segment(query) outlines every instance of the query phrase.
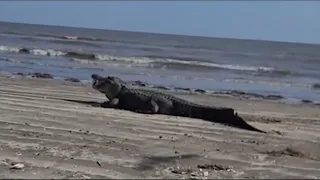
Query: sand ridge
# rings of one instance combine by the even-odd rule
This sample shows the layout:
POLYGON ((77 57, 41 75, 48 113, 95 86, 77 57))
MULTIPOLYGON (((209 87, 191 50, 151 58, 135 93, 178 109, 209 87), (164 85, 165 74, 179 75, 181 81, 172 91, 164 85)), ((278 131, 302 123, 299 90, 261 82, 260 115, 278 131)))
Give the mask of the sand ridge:
POLYGON ((233 97, 176 93, 177 96, 201 103, 233 107, 252 125, 269 133, 267 135, 238 129, 195 119, 160 115, 147 115, 112 109, 99 108, 79 103, 66 101, 62 99, 105 102, 105 95, 93 90, 90 86, 56 80, 17 78, 8 78, 0 77, 0 159, 1 163, 0 178, 201 178, 320 178, 320 154, 319 150, 320 115, 319 107, 306 104, 302 105, 290 105, 260 100, 243 100, 233 97), (21 163, 26 166, 21 169, 10 169, 11 163, 21 163))

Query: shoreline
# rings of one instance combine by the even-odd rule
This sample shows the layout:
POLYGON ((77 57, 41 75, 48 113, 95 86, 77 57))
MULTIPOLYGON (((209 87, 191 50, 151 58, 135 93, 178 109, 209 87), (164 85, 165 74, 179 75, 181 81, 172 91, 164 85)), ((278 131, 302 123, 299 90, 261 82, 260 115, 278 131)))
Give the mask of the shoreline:
POLYGON ((243 99, 230 96, 214 96, 197 93, 170 92, 177 96, 202 104, 232 107, 249 123, 258 128, 267 131, 267 134, 252 132, 195 119, 162 115, 148 115, 119 110, 94 107, 88 105, 62 100, 64 99, 101 102, 106 100, 104 95, 92 89, 90 85, 53 79, 31 78, 18 77, 14 78, 0 77, 0 139, 1 146, 0 155, 1 167, 0 176, 7 178, 144 178, 162 178, 166 179, 191 178, 314 178, 320 177, 320 157, 319 146, 320 113, 318 107, 308 104, 292 105, 257 99, 243 99), (10 169, 12 164, 22 163, 24 167, 20 169, 10 169))
MULTIPOLYGON (((255 99, 273 101, 280 103, 289 104, 308 104, 316 106, 320 106, 320 102, 306 99, 287 98, 280 95, 270 94, 265 95, 257 93, 254 93, 236 90, 230 90, 210 91, 202 89, 196 89, 176 87, 172 88, 160 85, 143 82, 139 80, 133 81, 125 81, 134 87, 141 88, 148 88, 156 90, 164 90, 167 92, 171 93, 175 92, 180 93, 202 94, 212 96, 232 96, 236 98, 245 99, 255 99)), ((15 78, 15 76, 24 78, 51 79, 59 80, 69 82, 79 83, 83 85, 90 84, 92 81, 83 81, 74 77, 62 78, 58 78, 51 75, 52 74, 38 72, 25 74, 19 72, 15 73, 11 73, 7 72, 9 74, 5 75, 1 74, 0 77, 4 77, 15 78)))

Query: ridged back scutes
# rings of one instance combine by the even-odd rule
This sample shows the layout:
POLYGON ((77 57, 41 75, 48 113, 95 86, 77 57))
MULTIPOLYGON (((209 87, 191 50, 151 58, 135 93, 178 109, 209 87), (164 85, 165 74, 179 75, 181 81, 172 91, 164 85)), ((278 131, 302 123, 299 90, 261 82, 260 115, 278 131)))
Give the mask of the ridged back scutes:
MULTIPOLYGON (((162 96, 169 100, 170 100, 174 103, 178 103, 186 107, 187 106, 191 106, 201 108, 214 108, 216 109, 220 107, 206 106, 208 105, 201 105, 196 103, 190 102, 192 101, 187 100, 162 92, 156 90, 139 88, 131 87, 129 87, 127 83, 121 79, 117 77, 113 76, 104 77, 94 74, 94 78, 98 78, 99 80, 106 79, 112 80, 119 85, 122 86, 121 90, 122 92, 121 93, 129 92, 134 93, 141 95, 152 97, 153 96, 158 96, 156 95, 162 96)), ((224 109, 222 106, 221 109, 224 109)))
POLYGON ((144 94, 151 97, 151 96, 155 96, 157 95, 162 96, 169 100, 170 100, 175 103, 178 103, 185 106, 203 107, 206 108, 213 108, 210 106, 206 106, 197 104, 192 102, 175 96, 162 92, 159 91, 139 88, 128 88, 127 86, 127 90, 134 92, 138 94, 144 94))

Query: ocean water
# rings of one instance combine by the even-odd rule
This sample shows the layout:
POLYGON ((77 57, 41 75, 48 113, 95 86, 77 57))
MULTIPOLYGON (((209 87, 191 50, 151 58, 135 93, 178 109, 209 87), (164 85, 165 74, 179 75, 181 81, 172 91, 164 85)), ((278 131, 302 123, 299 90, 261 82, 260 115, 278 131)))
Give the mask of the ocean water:
POLYGON ((266 95, 280 95, 289 99, 320 101, 320 90, 312 87, 320 82, 320 45, 262 41, 182 36, 145 33, 77 28, 23 24, 0 22, 0 72, 5 73, 32 73, 36 72, 49 73, 56 78, 66 78, 73 77, 85 81, 91 81, 90 75, 94 73, 117 76, 126 80, 140 80, 152 84, 174 87, 201 89, 210 91, 235 90, 266 95), (66 39, 65 36, 73 36, 77 39, 66 39), (23 47, 25 51, 21 51, 23 47))

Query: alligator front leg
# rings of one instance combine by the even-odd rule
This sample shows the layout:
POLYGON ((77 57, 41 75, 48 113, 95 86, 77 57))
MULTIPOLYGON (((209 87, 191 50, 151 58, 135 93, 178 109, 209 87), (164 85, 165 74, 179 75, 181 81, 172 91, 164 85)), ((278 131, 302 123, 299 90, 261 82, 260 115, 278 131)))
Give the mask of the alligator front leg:
POLYGON ((110 101, 106 101, 100 104, 100 107, 107 108, 118 108, 119 100, 118 98, 115 98, 110 101))

